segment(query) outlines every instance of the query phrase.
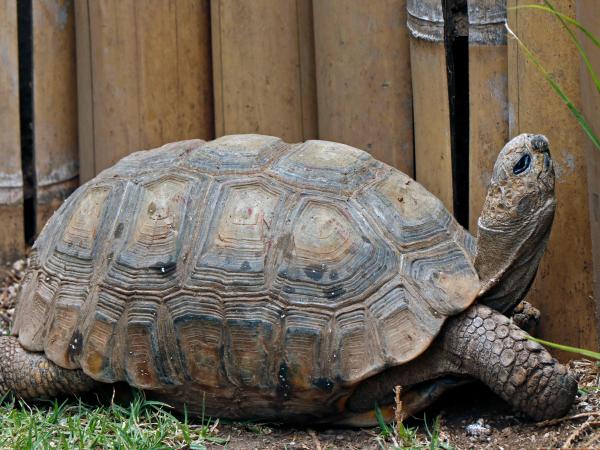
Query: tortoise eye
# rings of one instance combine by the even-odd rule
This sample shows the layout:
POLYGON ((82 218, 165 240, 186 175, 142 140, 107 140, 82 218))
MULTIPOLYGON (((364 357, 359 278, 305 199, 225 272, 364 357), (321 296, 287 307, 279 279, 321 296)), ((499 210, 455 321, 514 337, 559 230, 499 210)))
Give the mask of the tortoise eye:
POLYGON ((527 153, 521 157, 518 162, 514 165, 513 170, 514 175, 518 175, 526 171, 530 166, 531 161, 531 157, 529 153, 527 153))

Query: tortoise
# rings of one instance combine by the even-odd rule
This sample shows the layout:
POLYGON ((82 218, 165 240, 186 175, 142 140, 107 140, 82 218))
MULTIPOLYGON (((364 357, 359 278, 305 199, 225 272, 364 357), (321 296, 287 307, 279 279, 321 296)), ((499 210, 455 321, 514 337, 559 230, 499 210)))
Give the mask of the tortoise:
POLYGON ((514 138, 500 151, 479 221, 477 241, 461 227, 439 200, 407 175, 348 145, 316 140, 290 145, 275 137, 251 134, 226 136, 209 142, 189 140, 131 154, 76 190, 48 222, 34 245, 16 310, 12 336, 0 338, 0 390, 31 398, 84 393, 103 383, 127 382, 181 411, 226 418, 337 424, 361 426, 376 423, 376 404, 387 418, 391 417, 395 386, 402 386, 403 414, 413 414, 433 403, 446 389, 477 378, 524 415, 539 420, 564 415, 574 400, 577 384, 570 372, 505 316, 523 299, 532 282, 549 235, 555 208, 553 165, 545 136, 526 134, 514 138))

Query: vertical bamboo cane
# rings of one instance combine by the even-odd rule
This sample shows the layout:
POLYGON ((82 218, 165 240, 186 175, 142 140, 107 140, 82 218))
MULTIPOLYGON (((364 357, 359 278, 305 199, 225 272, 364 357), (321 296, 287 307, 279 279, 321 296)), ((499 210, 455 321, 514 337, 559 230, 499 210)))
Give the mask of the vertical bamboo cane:
POLYGON ((76 2, 79 112, 79 140, 83 182, 128 154, 142 148, 156 147, 167 142, 191 138, 213 138, 213 122, 210 50, 210 17, 208 0, 149 0, 143 3, 133 0, 106 0, 102 2, 84 0, 76 2))
POLYGON ((470 118, 469 129, 470 133, 469 146, 469 225, 472 232, 476 232, 478 218, 486 195, 494 164, 498 154, 508 139, 508 98, 507 72, 508 68, 505 25, 506 15, 506 0, 468 0, 469 28, 469 102, 470 118))
POLYGON ((316 1, 314 6, 319 128, 319 138, 341 142, 369 151, 377 158, 410 174, 414 175, 413 144, 412 100, 408 35, 406 28, 406 0, 388 0, 376 2, 349 2, 344 0, 316 1))
MULTIPOLYGON (((540 335, 547 339, 579 347, 596 348, 598 344, 598 324, 596 320, 596 304, 593 297, 592 246, 588 208, 588 194, 590 187, 586 165, 585 149, 587 138, 565 105, 543 78, 538 69, 530 62, 514 40, 509 40, 509 120, 511 136, 524 132, 545 134, 549 139, 556 170, 556 192, 558 204, 551 237, 529 297, 530 301, 541 309, 540 335)), ((546 68, 557 76, 558 81, 575 104, 581 104, 579 56, 568 35, 556 18, 546 13, 524 9, 513 9, 509 7, 528 4, 530 0, 510 0, 508 4, 510 26, 539 58, 546 68)), ((575 16, 575 0, 556 0, 552 3, 558 10, 571 17, 575 16)))
MULTIPOLYGON (((590 140, 586 139, 585 144, 587 167, 589 216, 591 231, 594 286, 594 297, 596 308, 596 323, 600 323, 598 302, 600 302, 600 150, 595 147, 590 140)), ((600 96, 585 65, 582 62, 581 67, 582 98, 584 115, 591 124, 596 135, 600 136, 600 96)), ((577 0, 577 18, 587 29, 593 31, 597 36, 600 29, 600 11, 597 0, 577 0)), ((596 74, 600 74, 600 50, 590 41, 582 36, 582 42, 585 50, 588 55, 596 74)))
POLYGON ((78 183, 77 122, 77 105, 74 20, 73 2, 66 0, 33 0, 32 5, 33 39, 33 96, 34 142, 36 182, 36 231, 39 232, 47 220, 67 196, 74 190, 78 183))
POLYGON ((451 135, 446 56, 444 42, 444 20, 441 0, 409 0, 407 4, 408 18, 408 27, 411 35, 410 42, 410 51, 413 93, 415 154, 415 171, 416 179, 441 200, 449 210, 453 211, 453 193, 452 176, 451 135))
POLYGON ((0 53, 2 57, 2 63, 0 67, 0 94, 3 104, 0 110, 0 224, 0 263, 10 261, 22 255, 25 240, 23 226, 23 202, 20 142, 19 107, 18 39, 17 32, 17 8, 16 0, 0 0, 0 53))
POLYGON ((312 21, 312 0, 213 0, 211 4, 216 134, 257 133, 277 135, 290 143, 316 137, 317 131, 316 100, 314 72, 314 51, 312 21))

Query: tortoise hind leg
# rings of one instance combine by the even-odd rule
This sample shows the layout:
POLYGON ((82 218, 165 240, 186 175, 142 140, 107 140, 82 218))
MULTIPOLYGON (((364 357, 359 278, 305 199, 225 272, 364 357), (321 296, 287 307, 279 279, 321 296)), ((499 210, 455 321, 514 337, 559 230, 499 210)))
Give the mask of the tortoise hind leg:
POLYGON ((22 348, 16 338, 11 336, 0 337, 0 395, 11 392, 25 399, 48 398, 64 394, 73 395, 82 393, 90 390, 98 383, 80 370, 65 369, 58 366, 46 358, 44 353, 30 352, 22 348))

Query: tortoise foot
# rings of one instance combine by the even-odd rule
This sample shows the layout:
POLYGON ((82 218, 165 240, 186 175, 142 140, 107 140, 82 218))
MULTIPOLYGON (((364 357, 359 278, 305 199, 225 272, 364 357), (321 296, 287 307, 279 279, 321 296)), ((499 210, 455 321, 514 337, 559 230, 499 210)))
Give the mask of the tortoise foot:
POLYGON ((536 330, 540 320, 540 311, 528 302, 523 301, 516 306, 511 315, 514 324, 526 332, 531 335, 535 335, 536 330))
POLYGON ((76 395, 90 390, 99 383, 86 375, 80 370, 63 369, 46 358, 44 353, 30 352, 22 348, 17 339, 11 336, 0 337, 0 395, 10 392, 25 399, 51 398, 61 394, 76 395))

